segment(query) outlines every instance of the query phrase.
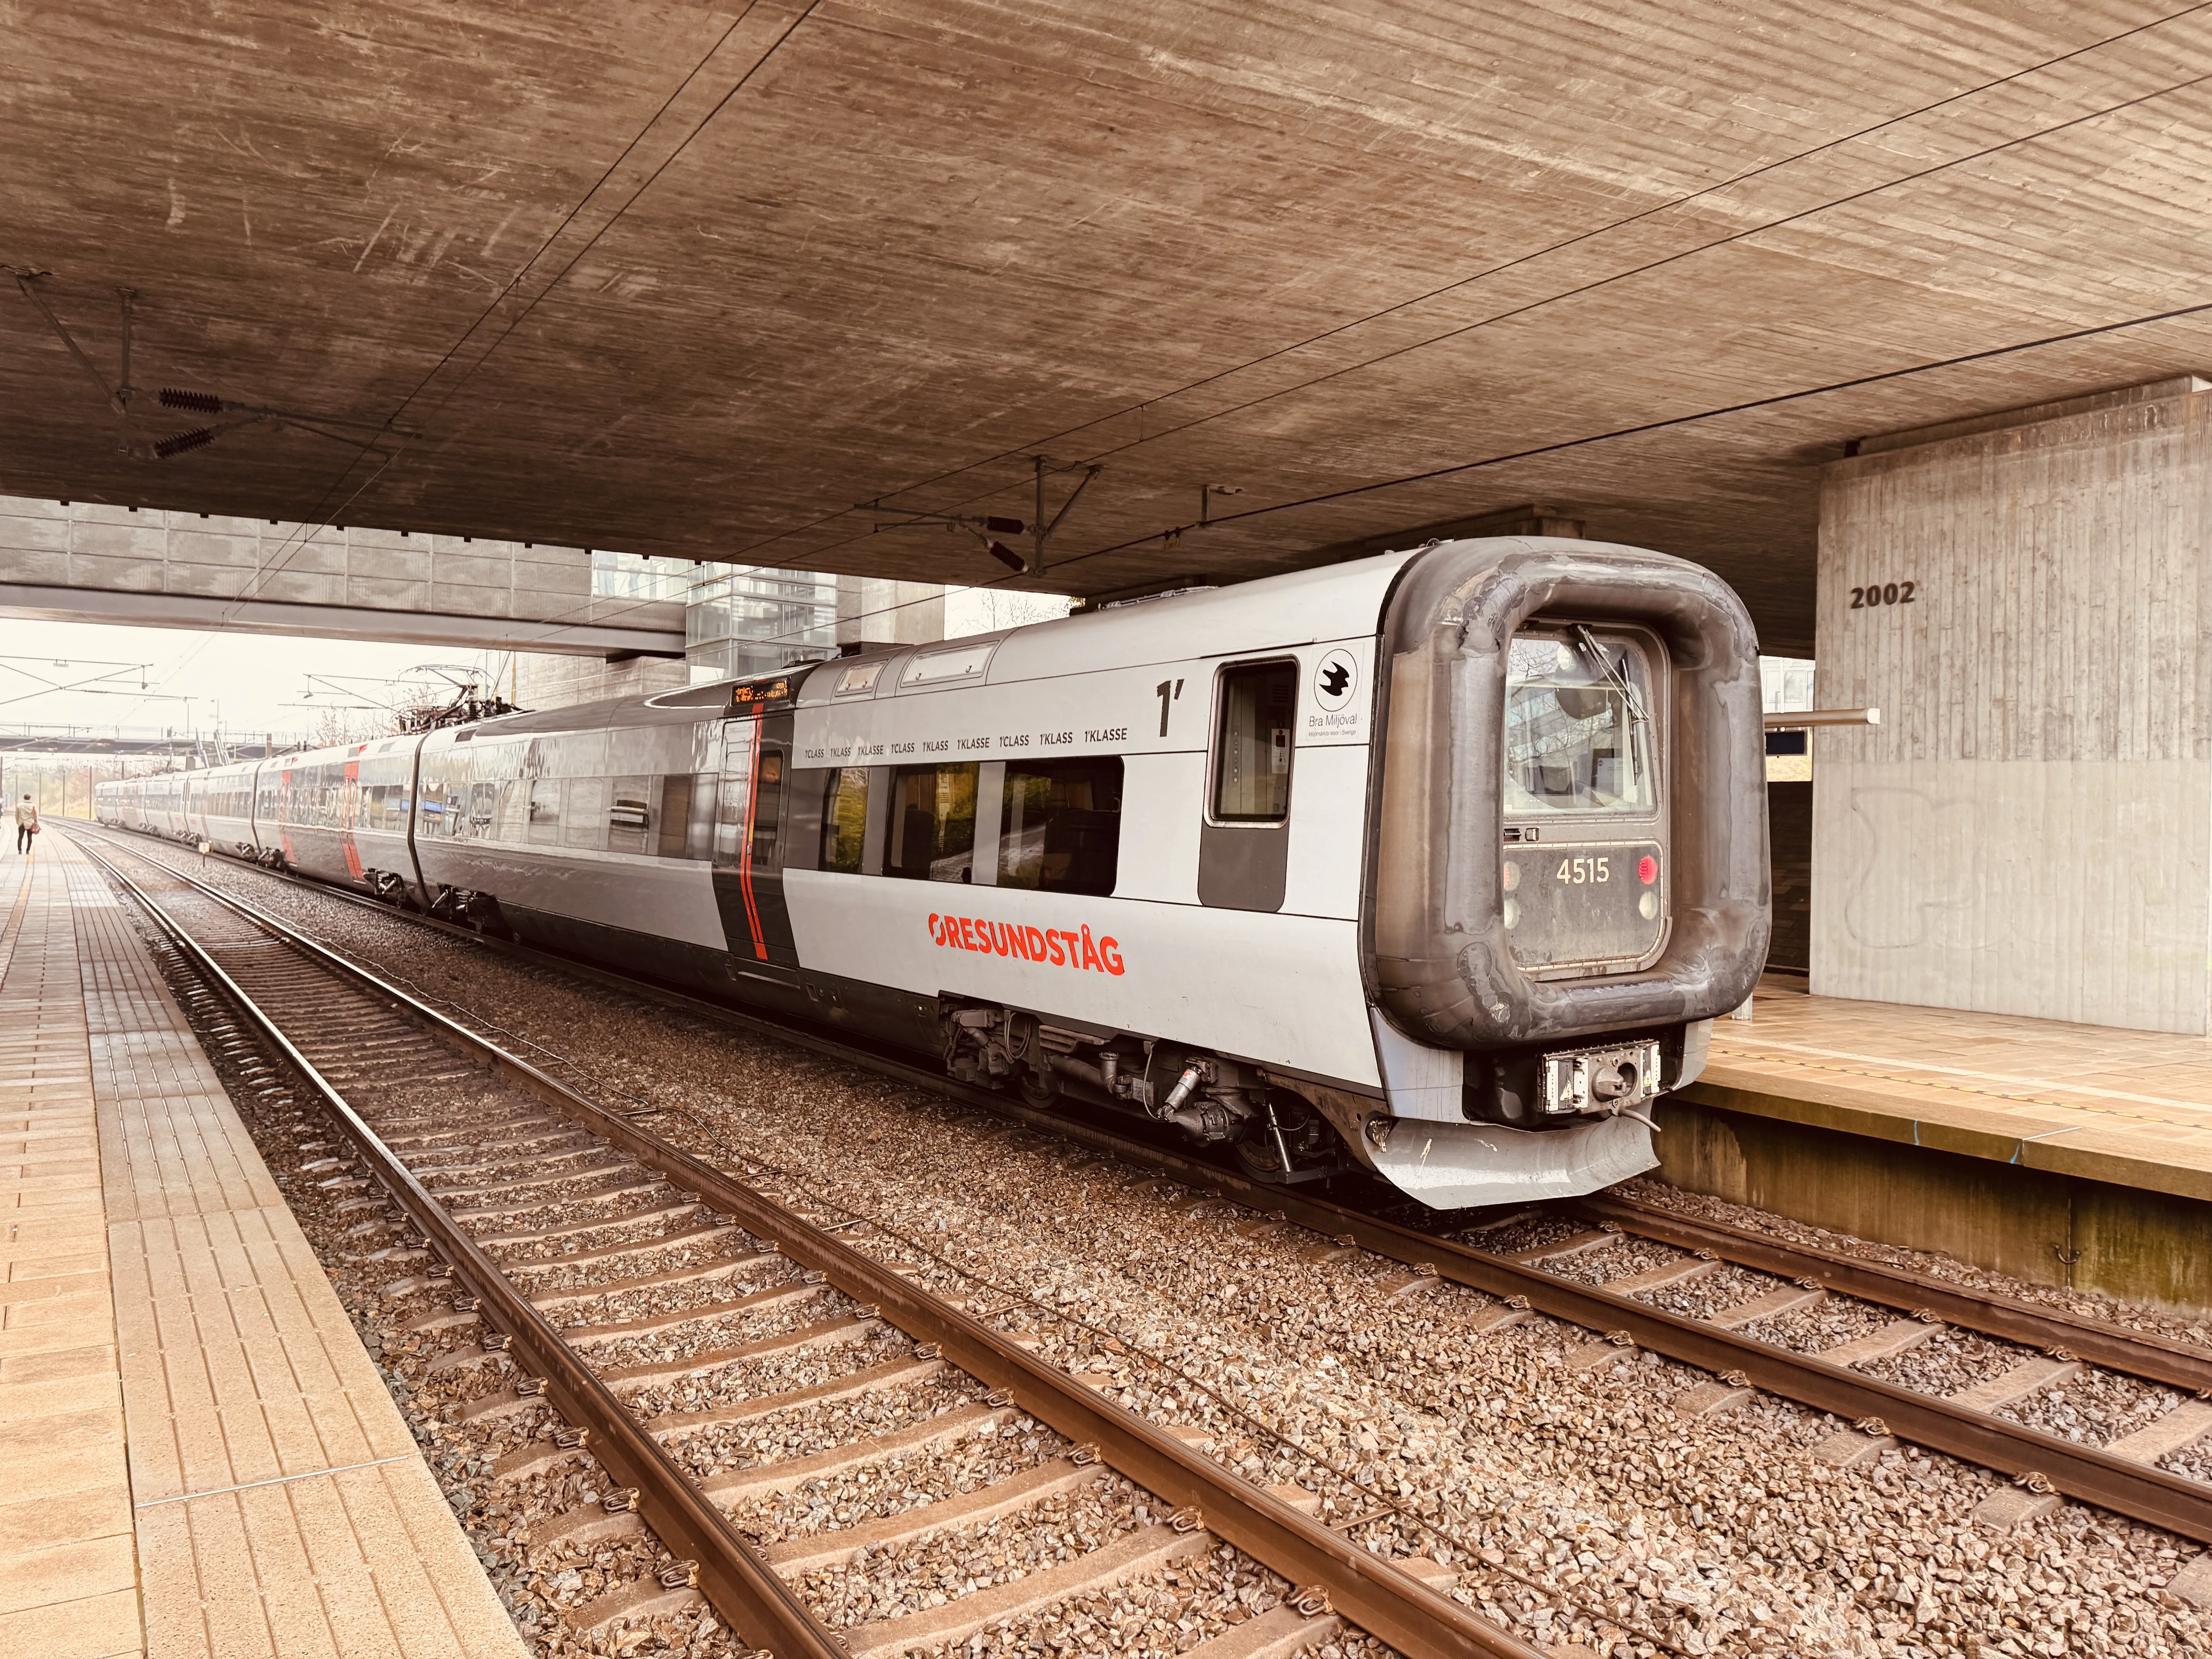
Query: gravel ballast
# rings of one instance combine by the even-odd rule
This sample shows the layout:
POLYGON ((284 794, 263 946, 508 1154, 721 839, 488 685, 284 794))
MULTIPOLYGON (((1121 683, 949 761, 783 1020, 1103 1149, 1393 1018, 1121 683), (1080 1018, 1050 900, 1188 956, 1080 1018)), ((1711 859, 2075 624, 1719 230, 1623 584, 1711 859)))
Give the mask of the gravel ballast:
MULTIPOLYGON (((1858 1468, 1829 1469, 1804 1455, 1841 1424, 1760 1395, 1728 1415, 1684 1424, 1668 1404, 1705 1376, 1646 1353, 1585 1372, 1559 1364, 1590 1335, 1535 1316, 1483 1333, 1473 1326, 1496 1304, 1449 1284, 1406 1301, 1387 1294, 1393 1263, 1304 1261, 1312 1234, 1239 1231, 1237 1217, 1186 1213, 1196 1195, 1150 1187, 1046 1140, 994 1132, 932 1093, 486 951, 296 888, 215 866, 207 874, 483 1024, 560 1054, 588 1094, 659 1109, 653 1128, 825 1221, 866 1218, 846 1239, 1030 1336, 1053 1361, 1109 1379, 1124 1404, 1206 1432, 1216 1455, 1256 1481, 1292 1481, 1321 1494, 1328 1519, 1389 1512, 1355 1534, 1384 1553, 1425 1553, 1465 1574, 1455 1595, 1529 1637, 1619 1656, 1667 1652, 1878 1656, 2212 1652, 2203 1618, 2163 1588, 2197 1547, 2073 1503, 1998 1538, 1967 1518, 2003 1482, 1987 1472, 1905 1447, 1858 1468)), ((2019 1420, 2095 1443, 2145 1421, 2145 1397, 2070 1382, 2011 1409, 2019 1420)), ((1944 1393, 2004 1369, 2018 1351, 1948 1331, 1869 1371, 1944 1393)), ((1143 1587, 1057 1615, 1054 1638, 1073 1644, 1152 1628, 1143 1587)), ((2202 1329, 1895 1253, 1916 1268, 2203 1341, 2202 1329)), ((1745 1302, 1777 1281, 1727 1267, 1647 1297, 1656 1305, 1701 1313, 1745 1302)), ((1771 1338, 1814 1352, 1880 1324, 1835 1300, 1772 1322, 1771 1338)), ((1580 1230, 1550 1216, 1466 1237, 1484 1249, 1530 1249, 1580 1230)), ((1637 1242, 1558 1264, 1597 1280, 1667 1260, 1637 1242)), ((1781 1233, 1792 1224, 1640 1183, 1635 1195, 1781 1233)), ((584 1594, 586 1567, 515 1579, 518 1607, 584 1594)), ((479 1553, 506 1554, 529 1522, 508 1513, 476 1520, 479 1553)), ((500 1504, 535 1516, 580 1492, 572 1474, 500 1504)), ((488 1450, 444 1425, 428 1443, 466 1473, 488 1450)), ((1192 1568, 1184 1601, 1194 1608, 1244 1594, 1192 1568)), ((446 1397, 491 1379, 423 1384, 389 1370, 394 1386, 446 1397)), ((1010 1626, 982 1650, 1018 1652, 1025 1632, 1010 1626)), ((1189 1646, 1206 1619, 1182 1613, 1175 1636, 1189 1646)), ((2201 1447, 2165 1467, 2201 1475, 2201 1447)), ((875 1516, 856 1490, 830 1506, 875 1516)), ((1826 1249, 1856 1243, 1806 1229, 1826 1249)))

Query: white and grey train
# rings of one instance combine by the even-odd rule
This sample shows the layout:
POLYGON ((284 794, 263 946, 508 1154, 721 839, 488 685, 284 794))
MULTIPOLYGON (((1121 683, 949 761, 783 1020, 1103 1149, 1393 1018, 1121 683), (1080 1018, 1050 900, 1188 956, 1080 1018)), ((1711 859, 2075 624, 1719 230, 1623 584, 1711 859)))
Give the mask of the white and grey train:
POLYGON ((1699 1072, 1715 1018, 1744 1002, 1762 968, 1771 922, 1760 701, 1754 631, 1734 592, 1699 566, 1644 550, 1560 538, 1461 540, 944 643, 875 650, 768 676, 101 787, 103 823, 177 836, 712 994, 939 1056, 952 1074, 1048 1103, 1065 1094, 1175 1125, 1269 1180, 1298 1180, 1364 1165, 1434 1207, 1586 1193, 1653 1165, 1650 1103, 1699 1072))

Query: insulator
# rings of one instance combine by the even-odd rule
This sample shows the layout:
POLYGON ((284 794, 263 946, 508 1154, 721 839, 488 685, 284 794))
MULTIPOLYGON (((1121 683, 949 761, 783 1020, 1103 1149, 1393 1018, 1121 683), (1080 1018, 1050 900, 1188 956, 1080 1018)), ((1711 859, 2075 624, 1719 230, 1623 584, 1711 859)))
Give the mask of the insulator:
POLYGON ((1021 535, 1025 530, 1024 522, 1018 519, 998 516, 988 516, 984 521, 986 529, 994 535, 1021 535))
POLYGON ((174 435, 159 441, 153 447, 156 459, 165 459, 212 443, 217 435, 213 429, 203 428, 174 435))
POLYGON ((223 408, 222 401, 216 395, 166 387, 158 392, 158 401, 164 407, 213 414, 222 414, 223 408))

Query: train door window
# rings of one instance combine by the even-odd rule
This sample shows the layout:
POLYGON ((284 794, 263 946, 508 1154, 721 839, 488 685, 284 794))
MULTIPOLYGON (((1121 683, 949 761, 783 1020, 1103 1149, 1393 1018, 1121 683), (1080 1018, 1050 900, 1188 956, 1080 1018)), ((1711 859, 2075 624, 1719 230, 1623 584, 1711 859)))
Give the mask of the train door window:
POLYGON ((610 799, 607 810, 606 849, 615 852, 644 854, 654 850, 653 838, 652 787, 656 780, 643 776, 619 776, 610 781, 610 799))
POLYGON ((846 873, 859 873, 862 868, 867 817, 868 772, 865 768, 831 769, 826 777, 819 869, 846 873))
POLYGON ((900 769, 894 774, 889 841, 884 868, 886 875, 950 882, 971 881, 979 768, 975 763, 900 769))
POLYGON ((563 779, 540 777, 527 781, 526 841, 533 844, 558 844, 562 821, 563 779))
POLYGON ((457 820, 467 795, 468 770, 465 750, 431 750, 422 756, 419 799, 416 808, 418 838, 447 838, 461 832, 457 820))
POLYGON ((780 746, 768 745, 758 755, 756 768, 757 782, 752 817, 752 861, 757 868, 774 870, 780 867, 779 849, 785 758, 780 746))
POLYGON ((735 866, 742 856, 752 775, 752 726, 750 722, 728 728, 723 770, 720 774, 713 848, 714 863, 735 866))
POLYGON ((1111 896, 1116 880, 1123 763, 1118 757, 1054 762, 1008 762, 1006 766, 998 861, 999 886, 1099 896, 1111 896))
POLYGON ((1297 664, 1279 661, 1236 665, 1224 670, 1220 677, 1212 806, 1212 819, 1224 823, 1280 823, 1288 816, 1291 766, 1291 732, 1296 698, 1297 664))

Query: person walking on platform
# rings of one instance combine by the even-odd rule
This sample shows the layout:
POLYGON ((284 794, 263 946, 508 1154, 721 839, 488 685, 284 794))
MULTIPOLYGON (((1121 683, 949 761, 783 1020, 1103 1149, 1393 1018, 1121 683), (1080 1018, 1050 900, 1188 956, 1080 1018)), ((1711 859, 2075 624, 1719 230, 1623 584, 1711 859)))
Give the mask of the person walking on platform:
POLYGON ((34 848, 34 839, 40 829, 38 810, 30 794, 26 793, 16 808, 15 817, 18 831, 17 842, 19 854, 29 854, 34 848))

